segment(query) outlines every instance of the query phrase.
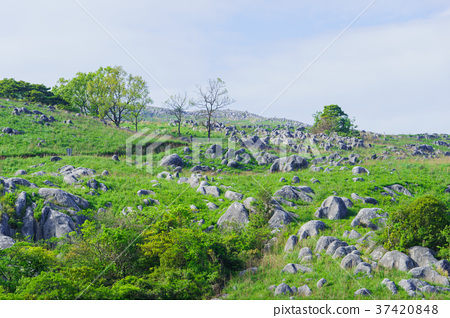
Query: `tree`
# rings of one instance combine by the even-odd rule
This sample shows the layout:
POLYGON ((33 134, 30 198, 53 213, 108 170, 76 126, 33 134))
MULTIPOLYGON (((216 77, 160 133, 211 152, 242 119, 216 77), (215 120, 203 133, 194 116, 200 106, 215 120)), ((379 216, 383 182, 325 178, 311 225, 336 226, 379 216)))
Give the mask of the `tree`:
POLYGON ((135 127, 136 132, 138 128, 138 124, 142 118, 142 112, 146 107, 149 104, 153 103, 152 99, 149 96, 149 91, 147 85, 145 81, 142 77, 138 76, 134 76, 134 77, 130 74, 127 79, 126 88, 127 91, 125 103, 128 107, 129 111, 127 118, 132 122, 135 127))
POLYGON ((225 82, 219 78, 215 79, 216 80, 209 79, 209 86, 203 88, 197 85, 197 91, 198 99, 194 102, 195 106, 203 110, 207 121, 206 126, 208 130, 208 139, 210 139, 211 125, 211 120, 216 111, 225 107, 235 102, 235 100, 230 98, 227 91, 225 82))
POLYGON ((136 128, 139 121, 140 114, 147 104, 153 101, 148 97, 149 93, 146 82, 139 76, 134 76, 128 73, 120 66, 100 68, 95 74, 94 79, 89 82, 87 88, 88 97, 90 105, 91 112, 96 113, 102 117, 106 117, 112 121, 119 128, 123 120, 132 118, 136 128))
POLYGON ((181 136, 181 125, 182 119, 187 109, 191 106, 192 102, 188 100, 187 95, 185 92, 183 96, 183 94, 179 93, 180 94, 170 96, 168 100, 164 102, 164 104, 169 111, 171 115, 175 116, 177 121, 178 127, 178 135, 181 136))
POLYGON ((313 132, 315 133, 319 133, 327 131, 348 134, 352 133, 356 127, 353 125, 353 121, 349 119, 348 115, 337 105, 330 105, 324 106, 323 112, 317 112, 313 115, 314 119, 313 132))
MULTIPOLYGON (((91 113, 88 91, 88 83, 95 79, 95 73, 91 72, 87 73, 78 72, 74 78, 70 80, 68 80, 61 78, 58 80, 57 85, 52 88, 53 93, 58 96, 60 96, 70 103, 70 105, 76 109, 81 113, 87 115, 91 113)), ((96 115, 99 113, 97 111, 96 115)))

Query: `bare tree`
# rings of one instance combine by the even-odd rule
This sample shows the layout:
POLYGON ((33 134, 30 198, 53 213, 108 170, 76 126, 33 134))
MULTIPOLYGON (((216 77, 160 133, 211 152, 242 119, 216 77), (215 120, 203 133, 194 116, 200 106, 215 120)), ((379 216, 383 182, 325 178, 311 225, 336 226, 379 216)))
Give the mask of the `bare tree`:
POLYGON ((180 93, 176 95, 172 95, 168 100, 164 102, 164 104, 169 111, 171 115, 175 116, 177 120, 178 128, 178 135, 181 136, 181 123, 185 113, 187 109, 191 106, 192 102, 187 98, 187 94, 186 93, 182 94, 180 93))
POLYGON ((235 102, 235 100, 230 98, 227 91, 225 82, 219 78, 215 79, 216 80, 209 79, 209 86, 203 88, 197 85, 197 91, 198 99, 194 102, 195 106, 203 110, 205 114, 207 120, 206 124, 208 131, 208 139, 210 139, 211 127, 211 120, 216 112, 216 111, 225 107, 235 102))

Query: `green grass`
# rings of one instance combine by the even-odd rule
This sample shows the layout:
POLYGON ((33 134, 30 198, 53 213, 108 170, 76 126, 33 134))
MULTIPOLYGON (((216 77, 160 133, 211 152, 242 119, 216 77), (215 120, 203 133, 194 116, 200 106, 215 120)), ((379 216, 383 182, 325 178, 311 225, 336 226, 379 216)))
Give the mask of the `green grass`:
MULTIPOLYGON (((295 202, 299 206, 283 208, 299 215, 298 219, 278 234, 279 243, 274 251, 261 259, 257 274, 240 277, 236 273, 223 288, 222 293, 228 294, 228 299, 285 299, 289 296, 277 298, 266 288, 273 284, 277 285, 284 281, 289 285, 298 287, 307 284, 313 291, 313 295, 307 299, 355 299, 353 293, 358 289, 364 287, 372 291, 374 299, 410 299, 400 287, 399 294, 394 296, 379 283, 386 277, 397 283, 409 274, 393 270, 389 271, 379 268, 374 271, 372 279, 366 278, 356 279, 342 270, 338 263, 326 254, 312 262, 313 273, 290 275, 281 273, 281 269, 288 263, 297 263, 298 250, 304 246, 315 247, 315 239, 311 238, 300 243, 293 252, 285 256, 283 249, 285 241, 290 235, 296 234, 301 225, 313 219, 313 214, 325 199, 336 192, 338 196, 350 198, 352 193, 375 198, 384 211, 390 212, 422 195, 430 194, 445 202, 450 209, 450 195, 443 192, 450 181, 450 157, 427 159, 409 156, 404 160, 394 159, 411 152, 405 148, 407 144, 432 144, 434 139, 416 141, 416 136, 389 136, 365 141, 373 147, 340 152, 343 157, 347 157, 353 152, 360 154, 363 161, 357 165, 368 168, 371 175, 361 175, 363 182, 353 182, 352 165, 346 172, 335 166, 330 173, 313 172, 308 169, 287 173, 268 174, 268 166, 259 166, 254 159, 248 164, 242 164, 238 170, 221 164, 221 159, 209 159, 201 156, 201 164, 211 166, 215 170, 207 173, 210 184, 218 186, 221 190, 220 198, 201 195, 187 184, 177 184, 176 180, 156 179, 157 173, 171 170, 157 165, 165 154, 162 150, 154 155, 152 173, 144 168, 126 164, 125 143, 131 132, 104 125, 97 119, 76 115, 63 111, 49 112, 35 105, 26 106, 30 110, 37 109, 58 119, 48 127, 29 123, 35 118, 24 115, 16 116, 11 115, 12 107, 23 107, 20 103, 1 100, 1 104, 8 108, 0 108, 0 127, 10 127, 25 132, 21 135, 0 137, 0 177, 12 177, 17 170, 24 169, 28 173, 23 178, 37 184, 38 188, 47 187, 43 181, 49 180, 62 189, 89 200, 90 208, 84 212, 94 217, 96 211, 110 203, 112 215, 119 216, 123 208, 132 207, 136 215, 146 214, 150 219, 157 219, 173 206, 180 205, 186 206, 195 205, 199 209, 190 213, 191 220, 204 220, 201 230, 214 225, 231 203, 224 195, 226 190, 219 186, 231 186, 230 190, 242 193, 246 197, 259 197, 262 191, 272 195, 284 185, 309 186, 314 190, 313 203, 295 202), (50 175, 65 165, 95 169, 95 177, 85 177, 80 184, 68 185, 63 182, 63 177, 50 175), (402 184, 413 193, 414 199, 404 195, 397 196, 394 202, 382 195, 383 187, 391 184, 402 184), (159 200, 162 205, 146 207, 136 192, 141 189, 153 190, 155 194, 148 197, 159 200), (91 196, 85 182, 92 178, 104 183, 110 190, 106 192, 99 191, 99 195, 91 196), (366 160, 375 153, 381 155, 385 151, 391 152, 387 160, 366 160), (316 289, 316 282, 323 277, 329 282, 323 289, 316 289), (205 206, 210 201, 220 207, 212 212, 205 206), (109 157, 114 153, 120 153, 120 162, 115 162, 109 157), (50 162, 51 155, 61 155, 62 161, 50 162), (73 157, 63 155, 70 146, 73 150, 73 157), (32 172, 45 171, 45 176, 32 176, 32 172), (300 184, 291 184, 294 175, 300 178, 300 184), (75 124, 68 125, 61 122, 70 118, 75 124), (107 176, 100 176, 103 169, 111 173, 107 176), (151 180, 157 180, 160 185, 154 188, 151 180), (46 141, 37 148, 38 138, 46 141), (396 154, 390 149, 394 146, 400 149, 396 154), (311 178, 319 179, 320 183, 312 184, 311 178), (282 176, 287 182, 278 182, 282 176), (216 174, 217 169, 223 169, 222 173, 216 174), (139 211, 137 206, 142 206, 143 210, 139 211), (30 167, 44 163, 38 167, 30 167)), ((343 232, 353 228, 349 225, 360 209, 373 206, 354 201, 347 217, 339 221, 324 220, 328 229, 321 234, 335 236, 346 241, 351 245, 356 242, 342 237, 343 232)), ((139 127, 171 135, 171 153, 177 153, 184 159, 183 147, 191 145, 176 138, 177 128, 160 121, 141 122, 139 127)), ((27 191, 38 207, 35 211, 37 219, 45 201, 37 194, 37 189, 19 187, 14 196, 18 195, 22 190, 27 191)), ((203 138, 206 133, 205 128, 182 125, 182 135, 203 138)), ((189 169, 198 163, 186 159, 181 177, 191 177, 189 169)), ((450 299, 448 294, 432 295, 430 299, 450 299)), ((229 139, 220 132, 213 131, 211 137, 229 139)), ((202 155, 211 144, 204 143, 199 148, 202 155)), ((357 226, 358 231, 364 235, 369 229, 357 226)), ((239 129, 250 122, 235 122, 239 129)), ((319 152, 315 156, 328 156, 331 152, 319 152)), ((449 151, 444 147, 433 145, 436 150, 449 151)), ((244 128, 250 137, 254 128, 244 128)), ((275 122, 267 121, 268 126, 276 126, 275 122)), ((278 147, 273 147, 270 152, 277 153, 278 147)), ((368 255, 364 253, 362 258, 366 259, 368 255)), ((225 141, 223 147, 228 147, 225 141)))

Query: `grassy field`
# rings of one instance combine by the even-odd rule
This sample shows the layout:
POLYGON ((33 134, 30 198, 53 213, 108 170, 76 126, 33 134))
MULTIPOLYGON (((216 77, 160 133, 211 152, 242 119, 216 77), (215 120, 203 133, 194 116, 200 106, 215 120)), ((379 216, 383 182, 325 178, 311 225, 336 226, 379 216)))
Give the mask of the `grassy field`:
MULTIPOLYGON (((389 271, 379 267, 373 271, 373 278, 354 276, 352 271, 348 272, 341 269, 338 262, 324 253, 310 264, 313 273, 292 275, 281 273, 281 269, 288 263, 298 263, 297 255, 300 248, 307 246, 314 250, 317 238, 311 238, 300 242, 291 253, 285 254, 283 250, 287 237, 296 233, 302 224, 314 219, 313 214, 326 198, 333 195, 350 198, 352 193, 375 198, 379 203, 378 207, 389 213, 424 195, 431 195, 445 203, 450 211, 450 194, 443 191, 450 183, 450 158, 442 155, 427 159, 410 156, 409 144, 427 144, 442 152, 449 151, 446 147, 433 145, 434 139, 417 140, 417 136, 383 136, 367 138, 366 143, 371 143, 371 147, 339 152, 343 158, 355 152, 362 156, 359 165, 368 169, 371 174, 362 176, 364 181, 354 182, 350 165, 348 170, 341 170, 339 165, 329 172, 314 172, 309 169, 286 173, 268 174, 269 165, 259 166, 254 158, 247 164, 241 164, 239 168, 232 168, 221 164, 221 158, 211 159, 201 156, 201 163, 214 169, 204 174, 210 185, 218 186, 221 190, 220 198, 200 194, 186 183, 178 184, 176 179, 156 178, 159 172, 172 170, 157 164, 167 152, 161 150, 154 154, 151 171, 134 163, 128 164, 125 155, 125 145, 132 132, 103 124, 100 120, 58 110, 52 112, 36 105, 25 106, 30 110, 39 110, 48 116, 53 115, 57 121, 47 126, 31 123, 35 115, 11 115, 12 107, 24 107, 20 103, 1 100, 0 104, 7 108, 0 108, 0 127, 9 127, 24 132, 19 135, 6 135, 0 137, 0 177, 11 177, 22 168, 28 174, 21 176, 41 188, 47 187, 43 181, 50 181, 61 189, 87 199, 91 206, 82 212, 94 220, 98 210, 103 207, 113 216, 121 218, 123 209, 129 207, 135 212, 127 217, 130 222, 141 222, 151 229, 155 222, 178 206, 186 207, 190 221, 204 220, 194 229, 199 237, 206 235, 202 231, 215 224, 232 202, 223 196, 227 188, 243 194, 245 198, 254 197, 260 200, 267 194, 271 196, 285 185, 309 186, 314 190, 313 203, 298 202, 296 207, 283 206, 284 210, 296 213, 299 218, 278 233, 278 242, 271 254, 261 255, 251 247, 243 247, 239 253, 257 253, 260 257, 240 258, 247 262, 243 267, 258 266, 257 274, 240 276, 235 269, 221 284, 220 288, 203 287, 207 291, 205 299, 227 294, 227 299, 287 299, 289 296, 275 297, 268 287, 282 282, 298 287, 307 284, 314 292, 308 299, 359 299, 352 294, 361 287, 371 289, 373 299, 411 299, 400 287, 399 294, 393 295, 379 283, 386 277, 397 283, 402 279, 409 278, 407 273, 394 270, 389 271), (61 175, 51 175, 66 165, 94 169, 96 173, 94 177, 86 177, 77 184, 67 185, 61 175), (383 187, 399 183, 410 190, 414 197, 399 194, 393 202, 390 197, 382 195, 383 187), (86 182, 93 178, 109 187, 107 192, 98 191, 98 195, 90 195, 86 182), (158 200, 160 205, 145 206, 142 200, 147 197, 158 200), (154 195, 139 197, 136 192, 142 188, 154 191, 154 195), (321 289, 316 288, 316 282, 321 278, 326 278, 329 283, 321 289), (386 159, 369 160, 373 154, 386 155, 386 159), (50 161, 51 155, 60 155, 63 160, 55 162, 50 161), (218 210, 211 210, 206 206, 210 202, 217 204, 218 210), (65 156, 66 148, 73 148, 73 156, 65 156), (120 161, 110 160, 113 153, 119 154, 120 161), (292 184, 291 180, 296 175, 300 180, 300 184, 292 184), (46 174, 40 176, 32 174, 41 171, 46 174), (100 175, 105 170, 109 170, 109 175, 100 175), (70 118, 73 124, 62 123, 70 118), (318 179, 321 183, 312 183, 313 178, 318 179), (286 181, 280 182, 282 176, 286 181)), ((183 148, 192 144, 177 138, 177 129, 166 122, 141 122, 139 128, 170 135, 168 152, 177 154, 184 158, 183 148)), ((345 219, 337 221, 324 220, 328 228, 320 235, 331 235, 346 241, 351 245, 356 241, 342 237, 344 231, 353 229, 350 224, 361 208, 373 206, 356 201, 345 219)), ((45 200, 38 195, 38 189, 18 186, 16 193, 8 194, 14 201, 23 189, 37 206, 34 213, 38 220, 45 200)), ((202 127, 182 126, 182 136, 204 138, 206 130, 202 127)), ((189 169, 199 163, 185 158, 185 165, 179 177, 191 177, 189 169)), ((299 154, 310 159, 331 154, 316 147, 313 154, 299 154)), ((220 132, 214 131, 211 138, 220 138, 226 148, 228 138, 220 132)), ((430 295, 428 299, 450 299, 450 293, 430 295)), ((204 154, 210 143, 200 145, 200 153, 204 154)), ((358 232, 364 235, 370 229, 358 226, 358 232)), ((368 260, 368 252, 361 249, 363 260, 368 260)), ((243 128, 251 137, 253 128, 243 128)), ((239 129, 249 123, 236 123, 239 129)), ((277 146, 269 151, 277 154, 277 146)), ((185 231, 192 230, 192 225, 188 225, 185 231)))

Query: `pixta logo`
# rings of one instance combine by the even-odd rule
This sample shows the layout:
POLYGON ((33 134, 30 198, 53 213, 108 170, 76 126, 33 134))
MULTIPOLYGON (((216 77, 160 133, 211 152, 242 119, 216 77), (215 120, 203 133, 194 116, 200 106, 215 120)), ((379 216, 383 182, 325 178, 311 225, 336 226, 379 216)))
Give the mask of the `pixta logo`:
POLYGON ((173 139, 173 136, 157 131, 152 132, 147 127, 137 132, 126 140, 126 162, 130 165, 135 165, 139 169, 143 169, 145 168, 148 173, 153 173, 153 169, 155 165, 154 160, 155 154, 163 152, 167 155, 170 155, 170 149, 171 149, 169 141, 173 139))

